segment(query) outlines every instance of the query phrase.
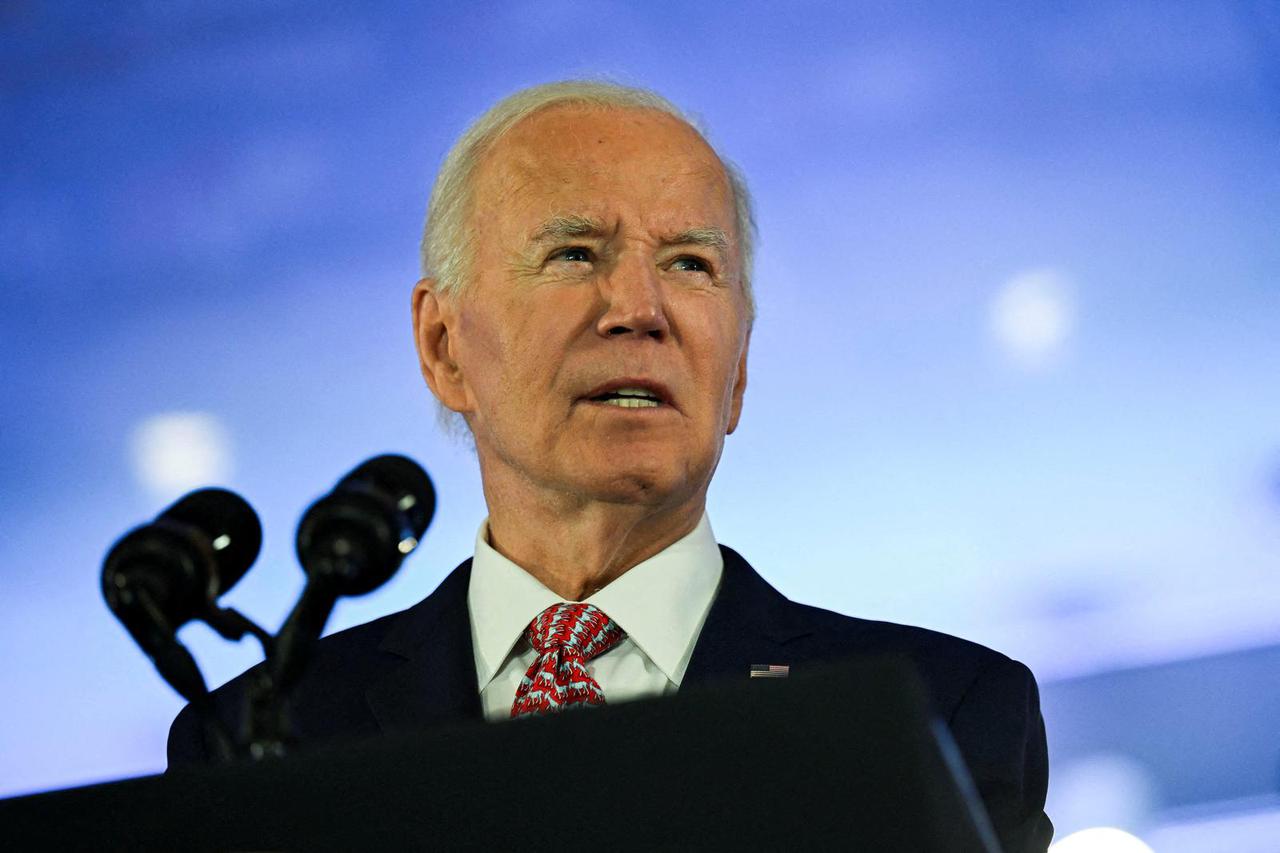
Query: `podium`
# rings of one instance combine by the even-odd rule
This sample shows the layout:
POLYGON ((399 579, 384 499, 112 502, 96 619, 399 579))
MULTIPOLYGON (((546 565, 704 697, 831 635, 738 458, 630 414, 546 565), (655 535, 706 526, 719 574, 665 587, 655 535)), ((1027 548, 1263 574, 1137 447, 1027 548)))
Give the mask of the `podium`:
POLYGON ((318 746, 283 759, 172 771, 168 774, 0 801, 0 832, 11 850, 245 851, 599 849, 603 850, 794 849, 997 853, 999 847, 945 726, 929 717, 922 687, 905 661, 876 659, 807 670, 787 678, 757 678, 681 692, 676 696, 502 723, 468 722, 413 733, 318 746))

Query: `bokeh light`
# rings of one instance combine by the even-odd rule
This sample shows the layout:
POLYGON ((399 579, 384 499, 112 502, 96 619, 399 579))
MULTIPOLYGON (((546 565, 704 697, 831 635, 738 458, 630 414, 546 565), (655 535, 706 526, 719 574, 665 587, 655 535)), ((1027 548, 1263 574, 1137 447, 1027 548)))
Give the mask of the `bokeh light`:
POLYGON ((205 412, 167 412, 147 417, 135 427, 130 442, 135 475, 142 486, 159 502, 167 501, 189 490, 210 484, 224 482, 231 476, 233 468, 232 446, 228 430, 217 417, 205 412))
POLYGON ((1095 827, 1072 833, 1049 847, 1050 853, 1154 853, 1151 847, 1135 836, 1120 829, 1105 827, 1095 827))
POLYGON ((990 312, 990 325, 994 338, 1013 363, 1027 369, 1042 368, 1060 356, 1074 328, 1076 319, 1072 291, 1069 281, 1062 272, 1050 269, 1037 269, 1017 274, 1005 283, 992 302, 990 312))

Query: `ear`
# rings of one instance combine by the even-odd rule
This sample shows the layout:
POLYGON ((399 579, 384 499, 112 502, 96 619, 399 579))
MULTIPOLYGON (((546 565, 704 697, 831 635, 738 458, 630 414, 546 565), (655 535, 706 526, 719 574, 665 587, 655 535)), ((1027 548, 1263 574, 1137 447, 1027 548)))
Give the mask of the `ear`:
POLYGON ((460 412, 464 410, 466 397, 461 367, 457 362, 450 330, 456 327, 456 301, 436 295, 436 279, 423 278, 414 286, 412 297, 412 316, 415 344, 418 352, 421 372, 431 391, 443 405, 452 410, 460 412))
POLYGON ((731 412, 726 434, 731 434, 736 430, 741 414, 745 390, 747 385, 747 361, 751 333, 748 329, 737 365, 735 383, 731 395, 731 412))

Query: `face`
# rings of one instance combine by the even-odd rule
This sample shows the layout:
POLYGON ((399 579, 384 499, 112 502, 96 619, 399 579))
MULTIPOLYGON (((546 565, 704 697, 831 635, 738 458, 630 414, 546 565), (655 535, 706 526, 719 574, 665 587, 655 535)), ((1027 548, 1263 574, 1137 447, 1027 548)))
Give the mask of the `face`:
POLYGON ((702 500, 724 443, 739 419, 746 380, 748 326, 731 189, 716 155, 689 127, 659 112, 555 107, 524 119, 496 144, 477 170, 470 223, 475 242, 470 282, 460 297, 436 301, 428 281, 419 286, 415 323, 424 370, 433 390, 448 407, 464 414, 472 430, 486 480, 513 482, 584 499, 660 505, 702 500))

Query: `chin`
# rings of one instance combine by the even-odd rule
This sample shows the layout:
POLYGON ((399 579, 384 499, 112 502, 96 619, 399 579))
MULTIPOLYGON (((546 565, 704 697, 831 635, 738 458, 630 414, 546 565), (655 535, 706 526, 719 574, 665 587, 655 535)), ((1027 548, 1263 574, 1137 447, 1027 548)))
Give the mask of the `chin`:
POLYGON ((648 467, 638 467, 628 470, 620 470, 615 466, 609 470, 597 472, 583 483, 582 491, 601 501, 659 506, 670 502, 673 497, 685 490, 688 482, 673 471, 661 471, 648 467))
POLYGON ((605 501, 636 504, 657 507, 678 505, 690 500, 700 489, 705 490, 711 469, 683 456, 643 457, 626 457, 615 453, 607 460, 580 468, 580 481, 584 487, 583 491, 605 501))

